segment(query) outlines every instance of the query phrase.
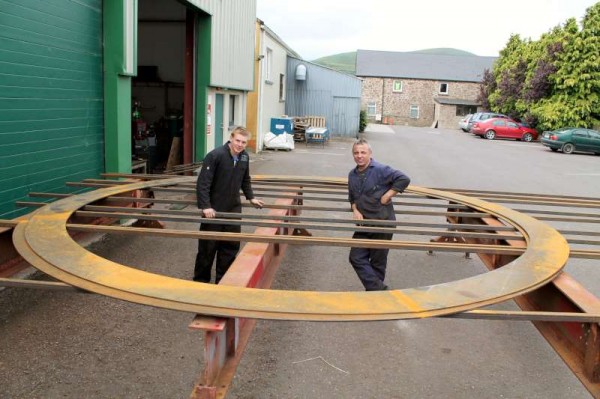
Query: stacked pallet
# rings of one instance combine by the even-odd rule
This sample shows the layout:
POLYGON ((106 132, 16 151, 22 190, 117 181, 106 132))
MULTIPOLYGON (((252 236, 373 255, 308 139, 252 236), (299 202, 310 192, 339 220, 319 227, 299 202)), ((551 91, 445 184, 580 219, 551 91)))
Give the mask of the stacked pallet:
POLYGON ((305 135, 307 129, 311 127, 325 127, 325 117, 319 116, 306 116, 302 117, 293 117, 294 133, 294 141, 302 141, 302 142, 306 140, 305 135))

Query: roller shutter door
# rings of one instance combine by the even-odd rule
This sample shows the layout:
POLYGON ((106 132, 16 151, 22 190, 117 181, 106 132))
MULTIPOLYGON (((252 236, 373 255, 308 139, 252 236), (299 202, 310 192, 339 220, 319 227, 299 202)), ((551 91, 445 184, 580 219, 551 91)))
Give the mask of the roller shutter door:
POLYGON ((29 191, 68 192, 64 182, 97 176, 104 168, 102 21, 102 0, 11 0, 0 0, 0 218, 13 218, 25 212, 14 206, 14 201, 26 198, 29 191))

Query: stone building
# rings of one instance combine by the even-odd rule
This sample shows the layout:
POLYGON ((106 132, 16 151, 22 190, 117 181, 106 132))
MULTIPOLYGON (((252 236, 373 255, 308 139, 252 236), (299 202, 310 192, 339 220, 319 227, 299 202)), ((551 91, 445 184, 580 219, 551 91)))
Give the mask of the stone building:
POLYGON ((366 110, 369 122, 445 128, 457 128, 458 121, 466 114, 477 112, 480 106, 477 99, 484 70, 491 69, 496 57, 487 57, 464 55, 444 55, 410 52, 394 52, 357 50, 356 75, 363 80, 361 102, 362 109, 366 110))

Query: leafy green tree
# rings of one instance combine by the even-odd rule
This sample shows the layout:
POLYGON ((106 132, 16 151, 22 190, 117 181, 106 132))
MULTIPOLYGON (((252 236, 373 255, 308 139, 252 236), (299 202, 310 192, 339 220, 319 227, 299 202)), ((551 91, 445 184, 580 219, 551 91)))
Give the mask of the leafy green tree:
POLYGON ((367 113, 365 110, 361 110, 360 112, 359 119, 359 132, 363 133, 367 125, 367 113))
POLYGON ((480 96, 487 96, 487 102, 480 98, 484 105, 488 104, 491 110, 505 113, 513 117, 519 117, 536 124, 539 129, 550 130, 566 126, 594 127, 600 125, 600 2, 588 8, 579 28, 575 19, 568 19, 564 25, 555 27, 537 41, 523 40, 517 35, 512 35, 495 64, 492 72, 493 79, 484 75, 480 96))

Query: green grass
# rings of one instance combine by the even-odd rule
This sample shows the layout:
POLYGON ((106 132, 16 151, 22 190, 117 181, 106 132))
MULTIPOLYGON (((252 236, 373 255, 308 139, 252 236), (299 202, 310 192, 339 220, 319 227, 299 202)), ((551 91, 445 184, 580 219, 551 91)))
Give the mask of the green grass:
MULTIPOLYGON (((356 51, 352 52, 341 53, 323 57, 313 60, 312 62, 338 71, 354 75, 356 71, 356 51)), ((413 51, 413 53, 463 56, 474 56, 475 54, 462 50, 450 48, 434 48, 432 49, 426 49, 413 51)))

